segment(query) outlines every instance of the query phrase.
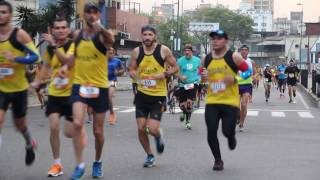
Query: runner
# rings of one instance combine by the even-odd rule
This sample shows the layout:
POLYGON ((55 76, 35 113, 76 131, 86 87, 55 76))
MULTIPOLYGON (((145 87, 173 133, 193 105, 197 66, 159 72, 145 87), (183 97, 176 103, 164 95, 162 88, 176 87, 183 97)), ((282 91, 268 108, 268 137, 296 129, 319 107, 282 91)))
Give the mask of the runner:
POLYGON ((285 73, 288 77, 287 80, 288 87, 289 99, 290 97, 289 103, 295 103, 294 99, 296 96, 296 88, 298 80, 298 75, 300 72, 300 71, 296 65, 295 65, 293 60, 290 60, 289 64, 290 65, 286 68, 285 73))
MULTIPOLYGON (((75 53, 74 68, 75 68, 72 92, 70 100, 73 105, 74 134, 73 141, 77 165, 70 179, 75 180, 81 179, 85 172, 85 165, 83 156, 83 152, 87 142, 87 137, 84 124, 85 120, 85 115, 88 107, 92 108, 93 112, 93 131, 95 138, 95 160, 92 167, 92 178, 99 178, 103 176, 102 161, 102 153, 104 142, 104 121, 106 112, 108 109, 108 91, 109 83, 108 81, 107 48, 111 47, 114 41, 112 33, 102 27, 99 22, 100 12, 97 4, 89 2, 85 4, 84 11, 84 19, 86 24, 82 30, 76 31, 74 35, 75 41, 75 53)), ((69 66, 64 66, 60 71, 60 75, 64 77, 69 66)))
POLYGON ((155 158, 151 149, 148 134, 152 135, 155 139, 157 152, 162 155, 164 148, 163 134, 160 127, 160 123, 163 111, 166 105, 165 101, 167 93, 166 78, 172 75, 178 71, 175 59, 169 48, 156 42, 156 29, 150 25, 145 25, 141 30, 143 45, 134 49, 129 69, 130 77, 138 81, 138 91, 135 97, 136 115, 138 130, 138 134, 140 142, 147 154, 147 157, 142 167, 153 167, 155 164, 155 158), (165 71, 165 63, 171 66, 170 70, 165 71))
POLYGON ((271 86, 272 82, 272 73, 270 67, 270 65, 268 64, 265 65, 265 70, 263 72, 264 76, 264 80, 265 96, 266 102, 268 102, 270 97, 271 86))
MULTIPOLYGON (((217 133, 219 125, 219 120, 222 119, 222 131, 225 137, 227 137, 230 150, 234 150, 237 144, 235 131, 238 112, 239 112, 240 99, 236 77, 238 71, 241 70, 243 75, 247 75, 248 66, 244 59, 239 54, 229 50, 227 46, 228 42, 228 35, 223 30, 219 30, 210 33, 209 35, 212 39, 212 45, 213 49, 211 53, 206 56, 203 62, 204 67, 208 70, 202 73, 202 81, 209 81, 208 94, 206 98, 205 117, 207 128, 207 140, 215 160, 213 170, 220 171, 224 169, 224 163, 221 158, 221 155, 217 133)), ((245 79, 249 78, 249 76, 243 77, 245 79)))
POLYGON ((59 136, 60 132, 59 128, 60 126, 60 117, 63 116, 65 117, 64 129, 64 133, 66 137, 71 138, 73 134, 72 113, 72 106, 69 102, 69 98, 71 94, 72 82, 73 74, 73 70, 70 71, 68 78, 60 78, 58 75, 59 68, 64 64, 70 63, 73 57, 74 59, 74 43, 68 37, 70 33, 69 22, 65 19, 61 18, 57 18, 53 23, 53 24, 50 28, 49 34, 43 34, 42 38, 49 44, 43 56, 44 64, 41 70, 40 77, 31 85, 36 89, 40 88, 42 80, 47 72, 51 70, 52 74, 48 91, 49 92, 48 103, 46 110, 46 115, 49 119, 50 127, 50 143, 54 161, 51 167, 48 172, 48 177, 55 177, 59 176, 63 174, 63 168, 60 156, 60 140, 59 136))
POLYGON ((248 56, 249 52, 249 48, 247 45, 243 45, 240 47, 240 51, 242 58, 244 58, 249 67, 248 75, 244 77, 250 76, 250 77, 246 79, 242 78, 243 74, 240 70, 237 77, 238 85, 239 83, 240 102, 240 113, 239 130, 241 133, 244 129, 244 124, 247 114, 247 107, 248 103, 252 96, 252 77, 251 77, 253 73, 253 65, 252 61, 248 56))
POLYGON ((116 121, 116 117, 115 113, 113 109, 113 102, 112 98, 114 97, 114 93, 115 89, 117 86, 117 76, 119 76, 123 74, 125 70, 122 64, 121 60, 115 57, 115 49, 113 48, 109 48, 108 53, 108 61, 109 59, 108 66, 108 79, 110 83, 109 92, 109 100, 108 98, 109 103, 109 107, 110 113, 108 121, 110 125, 114 125, 116 121))
POLYGON ((280 92, 280 98, 284 98, 284 94, 286 86, 286 83, 287 77, 285 73, 286 67, 286 63, 284 60, 280 66, 278 66, 277 70, 278 70, 277 74, 278 78, 278 88, 280 92))
POLYGON ((195 100, 199 85, 199 82, 201 78, 198 72, 201 67, 201 60, 193 55, 193 49, 191 44, 187 44, 184 48, 184 52, 185 56, 181 57, 177 62, 178 65, 180 70, 178 76, 180 82, 179 83, 179 90, 178 94, 179 98, 179 104, 180 108, 182 111, 180 118, 181 123, 185 120, 185 124, 187 129, 191 130, 192 127, 191 122, 191 116, 193 108, 193 103, 195 100))
POLYGON ((1 132, 5 119, 6 112, 10 106, 12 110, 12 117, 15 126, 25 139, 26 145, 26 151, 25 162, 27 166, 32 165, 35 159, 35 153, 34 151, 37 145, 35 140, 32 136, 26 120, 28 92, 28 81, 26 77, 26 64, 32 64, 41 61, 35 46, 32 41, 31 37, 23 30, 19 28, 13 28, 11 24, 13 13, 12 5, 6 1, 0 1, 0 147, 1 145, 1 132))

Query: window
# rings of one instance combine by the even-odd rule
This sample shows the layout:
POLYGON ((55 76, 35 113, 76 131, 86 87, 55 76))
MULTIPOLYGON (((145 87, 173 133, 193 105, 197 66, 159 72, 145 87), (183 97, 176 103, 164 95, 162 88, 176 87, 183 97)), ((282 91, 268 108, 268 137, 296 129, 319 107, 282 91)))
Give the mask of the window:
POLYGON ((264 28, 267 24, 266 23, 262 23, 262 25, 264 28))

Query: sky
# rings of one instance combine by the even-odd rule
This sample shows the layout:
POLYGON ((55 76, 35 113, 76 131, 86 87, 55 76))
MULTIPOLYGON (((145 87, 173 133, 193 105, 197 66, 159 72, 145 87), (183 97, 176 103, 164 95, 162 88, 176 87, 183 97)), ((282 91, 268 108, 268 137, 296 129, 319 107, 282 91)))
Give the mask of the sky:
MULTIPOLYGON (((299 2, 304 4, 304 21, 307 22, 318 22, 318 21, 320 14, 320 9, 319 11, 320 4, 320 0, 274 0, 275 4, 275 18, 278 17, 286 17, 290 18, 290 11, 301 11, 301 6, 296 6, 299 2)), ((198 6, 197 5, 201 3, 201 1, 208 2, 215 4, 218 2, 226 6, 229 6, 230 9, 238 9, 240 1, 240 0, 183 0, 184 2, 184 9, 193 9, 198 6)), ((158 5, 163 2, 168 3, 176 2, 179 0, 131 0, 132 1, 139 2, 141 3, 141 7, 144 11, 146 10, 150 10, 151 12, 152 7, 155 3, 158 5)), ((182 0, 179 1, 182 2, 182 0)))

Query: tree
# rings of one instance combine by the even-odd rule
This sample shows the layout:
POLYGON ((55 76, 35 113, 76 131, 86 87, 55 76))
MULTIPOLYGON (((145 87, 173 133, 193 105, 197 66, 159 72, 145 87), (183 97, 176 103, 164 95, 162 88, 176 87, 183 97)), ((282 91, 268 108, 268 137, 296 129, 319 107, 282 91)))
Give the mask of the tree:
POLYGON ((50 3, 47 7, 40 9, 38 13, 37 13, 33 10, 27 7, 21 6, 20 5, 17 9, 18 15, 17 15, 19 23, 18 24, 25 30, 34 38, 35 37, 37 33, 42 33, 47 32, 49 25, 53 22, 56 17, 64 17, 68 20, 71 21, 74 16, 75 11, 74 6, 74 0, 60 0, 56 3, 50 3))
MULTIPOLYGON (((252 27, 254 23, 252 19, 250 17, 238 14, 230 10, 222 8, 201 8, 190 15, 190 19, 195 22, 206 22, 219 23, 221 28, 225 30, 228 34, 231 41, 232 40, 234 47, 234 41, 239 40, 242 42, 249 38, 253 31, 252 27)), ((195 31, 195 35, 203 45, 205 48, 207 44, 208 43, 207 38, 208 34, 200 33, 196 33, 195 31)))

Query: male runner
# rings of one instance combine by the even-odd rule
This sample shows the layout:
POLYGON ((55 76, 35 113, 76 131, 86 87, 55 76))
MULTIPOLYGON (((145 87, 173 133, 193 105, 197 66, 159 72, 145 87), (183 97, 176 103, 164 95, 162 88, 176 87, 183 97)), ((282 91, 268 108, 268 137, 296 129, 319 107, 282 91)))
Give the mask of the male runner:
MULTIPOLYGON (((95 160, 92 167, 92 178, 99 178, 103 176, 102 163, 101 159, 104 142, 104 121, 106 112, 108 109, 108 89, 109 85, 108 78, 108 71, 107 48, 111 47, 114 41, 114 37, 111 32, 102 27, 99 22, 100 14, 99 6, 91 2, 84 5, 84 19, 86 24, 82 30, 76 31, 74 35, 75 41, 75 53, 74 68, 75 68, 72 92, 70 99, 73 106, 73 113, 74 135, 73 139, 74 143, 74 149, 76 157, 77 165, 70 179, 75 180, 81 179, 85 172, 85 165, 83 156, 83 152, 87 142, 87 137, 84 124, 87 108, 90 107, 93 111, 93 131, 95 138, 95 160)), ((68 66, 64 66, 59 73, 64 77, 68 66)))
POLYGON ((57 17, 50 28, 49 34, 43 34, 42 36, 43 40, 47 42, 48 46, 43 56, 44 64, 41 70, 40 76, 32 85, 35 89, 40 88, 41 82, 47 72, 50 71, 52 72, 48 90, 48 103, 46 107, 46 115, 49 119, 50 127, 50 143, 54 161, 51 167, 48 172, 48 177, 55 177, 59 176, 63 174, 63 168, 60 156, 60 127, 60 117, 64 116, 66 120, 64 124, 64 133, 66 137, 71 138, 73 133, 72 112, 72 107, 69 102, 69 98, 71 94, 73 74, 73 68, 69 73, 68 77, 62 78, 58 76, 58 72, 62 65, 70 63, 74 57, 74 44, 71 39, 68 38, 69 34, 70 34, 69 23, 66 19, 57 17))
POLYGON ((284 96, 285 89, 286 87, 286 83, 287 77, 285 73, 286 67, 286 63, 284 60, 281 65, 279 65, 277 69, 278 73, 277 72, 278 82, 278 88, 280 92, 280 98, 283 98, 284 96))
POLYGON ((113 48, 109 48, 108 53, 108 61, 109 59, 108 66, 108 79, 110 83, 109 92, 109 107, 110 113, 108 121, 110 125, 114 125, 116 120, 116 116, 114 111, 113 110, 113 104, 112 97, 113 99, 115 89, 117 85, 117 76, 119 76, 123 74, 125 70, 121 62, 121 60, 115 57, 115 49, 113 48))
POLYGON ((178 65, 180 70, 178 75, 179 81, 179 89, 178 93, 179 99, 179 105, 182 112, 180 119, 182 123, 185 119, 185 124, 187 129, 191 129, 192 128, 191 121, 191 115, 193 108, 193 101, 195 100, 197 92, 199 86, 199 82, 201 78, 198 72, 201 67, 201 60, 193 55, 193 49, 191 44, 187 44, 184 48, 184 56, 180 58, 177 62, 178 65))
POLYGON ((207 140, 215 160, 213 170, 224 170, 224 164, 222 160, 217 133, 220 119, 222 119, 222 131, 225 137, 227 137, 230 150, 234 150, 236 148, 237 140, 236 142, 235 132, 237 117, 239 111, 240 99, 238 85, 236 78, 238 72, 240 69, 243 73, 242 77, 246 80, 249 76, 245 77, 247 74, 248 66, 244 59, 239 54, 229 50, 227 46, 228 42, 228 35, 222 30, 218 30, 210 33, 209 35, 212 39, 212 44, 213 50, 204 58, 203 64, 207 71, 202 72, 202 81, 209 81, 208 94, 206 98, 205 117, 207 128, 207 140))
POLYGON ((244 129, 244 124, 247 114, 247 106, 249 101, 252 96, 252 77, 251 77, 253 70, 253 65, 252 60, 248 57, 249 51, 249 47, 246 45, 242 45, 240 48, 240 53, 243 59, 245 59, 245 60, 249 67, 249 71, 250 70, 248 75, 250 76, 249 78, 245 79, 241 77, 242 73, 243 72, 239 71, 239 76, 237 76, 238 84, 239 84, 240 102, 240 117, 239 130, 241 133, 244 129))
POLYGON ((134 49, 131 59, 129 70, 130 77, 138 81, 138 91, 135 97, 136 115, 138 130, 138 134, 140 142, 147 154, 147 157, 142 167, 153 167, 155 164, 155 158, 151 149, 148 134, 149 134, 155 137, 157 153, 162 154, 164 150, 164 146, 162 130, 160 128, 160 123, 163 111, 166 105, 167 86, 166 82, 166 78, 172 75, 178 71, 175 59, 171 51, 168 47, 161 45, 156 42, 156 29, 150 25, 145 25, 141 30, 143 45, 134 49), (171 67, 167 72, 165 68, 165 62, 171 67))
POLYGON ((31 133, 27 125, 26 116, 27 109, 28 83, 26 76, 26 64, 33 64, 40 60, 38 53, 35 46, 32 41, 31 37, 23 30, 19 28, 14 28, 11 23, 13 12, 12 5, 6 1, 0 1, 0 148, 1 146, 1 130, 4 124, 6 112, 11 105, 12 113, 12 117, 16 128, 24 137, 26 144, 26 152, 25 161, 26 165, 31 165, 35 159, 35 154, 36 142, 34 138, 32 138, 31 133))
POLYGON ((285 72, 286 75, 288 76, 287 81, 289 97, 290 98, 289 103, 295 103, 294 99, 296 96, 296 88, 298 80, 298 75, 300 71, 296 65, 295 65, 293 60, 290 60, 289 65, 286 69, 285 72))
POLYGON ((271 86, 272 82, 272 73, 270 67, 269 63, 268 65, 267 63, 265 66, 264 72, 263 70, 264 80, 265 96, 266 102, 268 102, 270 97, 271 86))

